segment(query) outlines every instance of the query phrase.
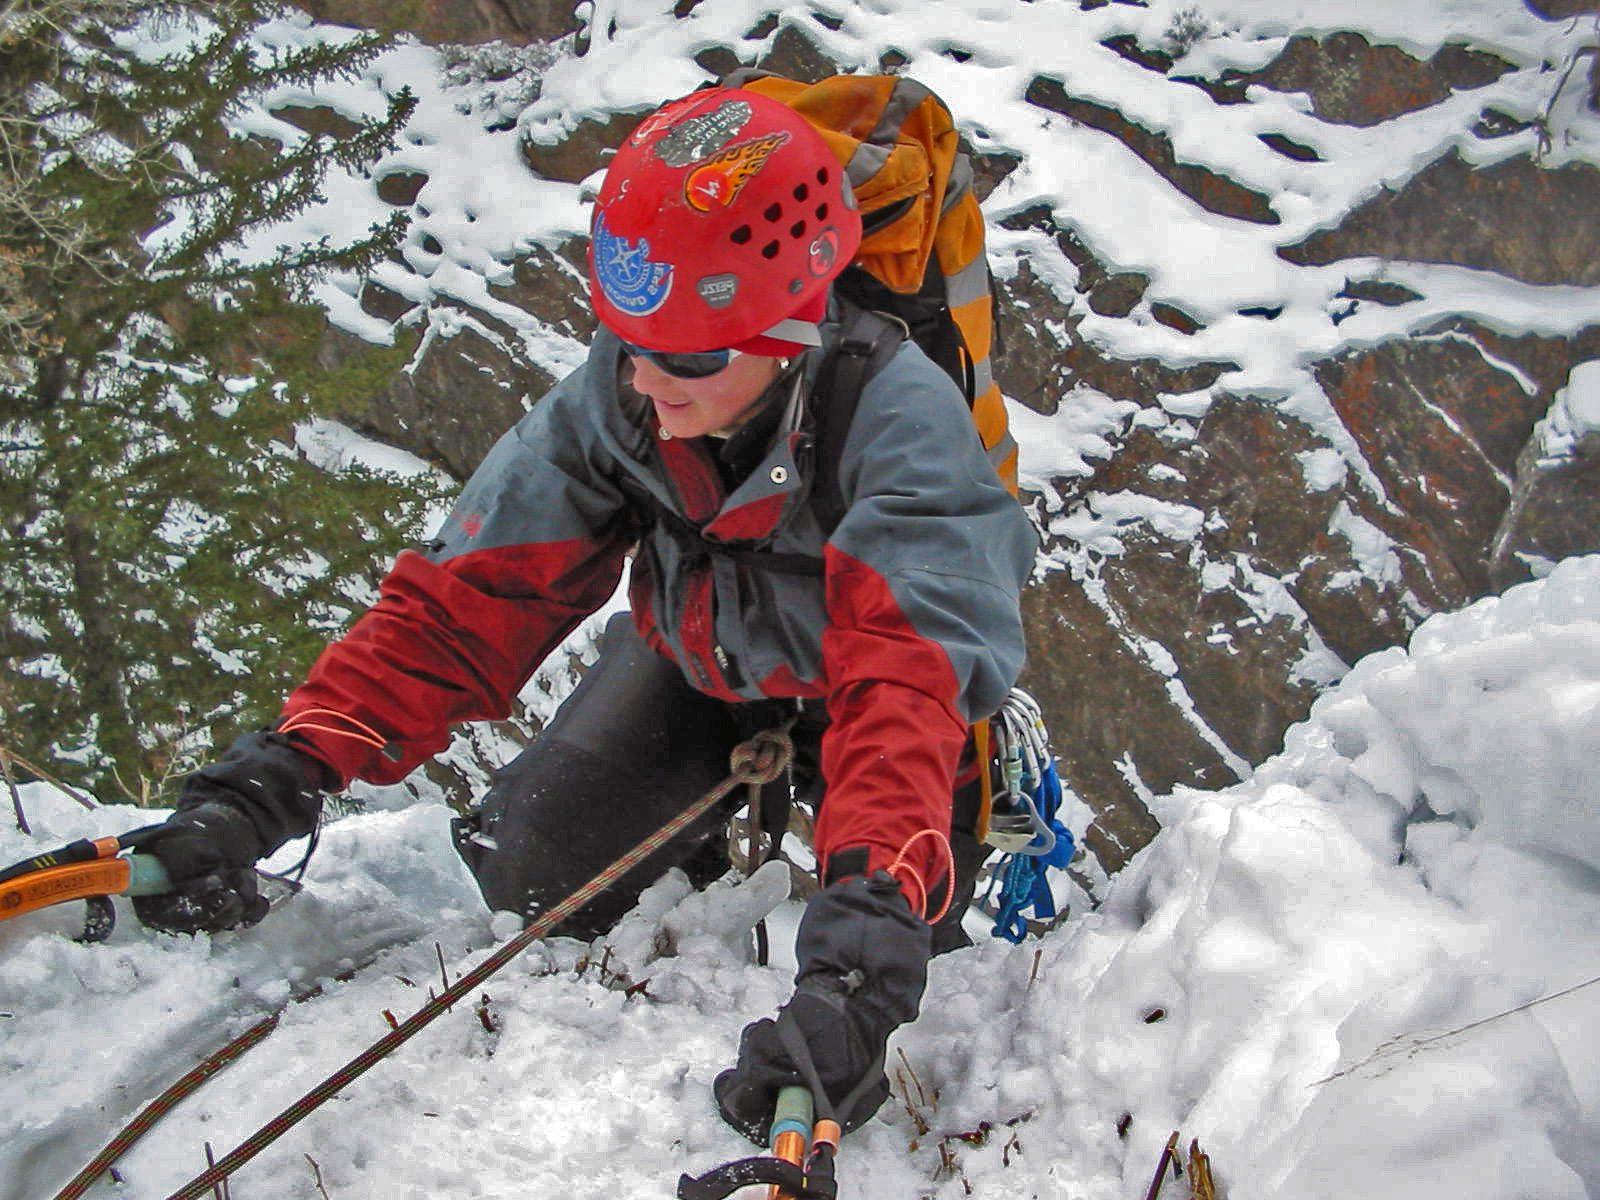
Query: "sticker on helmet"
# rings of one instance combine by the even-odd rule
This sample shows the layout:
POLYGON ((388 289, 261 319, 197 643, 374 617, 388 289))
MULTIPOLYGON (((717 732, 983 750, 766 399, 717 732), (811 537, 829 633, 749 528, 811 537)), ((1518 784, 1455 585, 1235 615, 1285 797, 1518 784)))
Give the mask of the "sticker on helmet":
POLYGON ((701 278, 696 285, 697 291, 705 303, 714 310, 728 307, 734 300, 738 287, 738 277, 732 274, 720 274, 701 278))
POLYGON ((752 107, 745 101, 727 101, 708 113, 690 117, 674 125, 654 146, 655 155, 670 167, 687 167, 720 151, 743 129, 752 116, 752 107))
POLYGON ((815 277, 827 276, 832 274, 840 252, 840 240, 838 232, 834 227, 827 227, 811 243, 808 249, 810 270, 815 277))
POLYGON ((635 243, 614 234, 608 229, 603 211, 596 221, 593 249, 596 278, 607 300, 620 311, 630 316, 641 317, 656 312, 665 301, 672 287, 674 267, 670 264, 652 261, 649 256, 650 248, 648 240, 640 237, 635 243))
POLYGON ((779 132, 726 147, 695 168, 689 175, 685 185, 685 197, 690 206, 702 213, 710 212, 715 204, 730 206, 749 181, 762 170, 774 152, 790 139, 787 132, 779 132))
POLYGON ((686 109, 694 108, 704 98, 698 94, 692 94, 666 104, 645 118, 635 129, 629 138, 632 145, 642 145, 652 137, 664 131, 677 121, 686 109))

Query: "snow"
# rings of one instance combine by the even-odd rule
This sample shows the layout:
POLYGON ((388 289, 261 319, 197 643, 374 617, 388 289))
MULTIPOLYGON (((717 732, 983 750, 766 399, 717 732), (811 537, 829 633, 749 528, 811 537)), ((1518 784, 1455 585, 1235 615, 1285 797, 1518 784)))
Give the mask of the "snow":
MULTIPOLYGON (((1423 624, 1410 645, 1365 658, 1288 735, 1284 751, 1234 788, 1149 797, 1164 830, 1107 888, 1103 904, 1022 947, 988 939, 934 962, 922 1016, 891 1044, 897 1098, 845 1145, 840 1165, 846 1196, 974 1195, 1095 1199, 1142 1194, 1170 1131, 1200 1140, 1229 1196, 1583 1198, 1600 1178, 1600 987, 1577 988, 1600 974, 1600 832, 1591 792, 1600 742, 1600 556, 1563 561, 1547 578, 1423 624), (957 1166, 941 1176, 941 1143, 957 1166)), ((204 1168, 203 1142, 219 1156, 306 1091, 421 1005, 443 959, 452 981, 490 951, 495 928, 448 844, 444 806, 424 804, 333 821, 300 893, 253 930, 195 938, 148 935, 126 914, 109 944, 86 948, 69 940, 76 911, 60 908, 0 925, 0 1197, 48 1195, 167 1079, 315 983, 323 993, 287 1007, 277 1032, 188 1101, 118 1165, 129 1200, 165 1196, 204 1168)), ((475 1004, 460 1005, 242 1169, 236 1194, 314 1197, 313 1158, 330 1196, 667 1195, 676 1176, 747 1152, 711 1109, 709 1082, 732 1058, 741 1026, 787 996, 789 962, 755 966, 746 932, 775 903, 781 955, 798 911, 779 872, 693 894, 679 875, 665 876, 603 948, 555 939, 535 947, 485 985, 487 1030, 475 1004)), ((21 789, 35 838, 0 828, 0 860, 76 837, 122 831, 160 815, 112 805, 89 813, 42 783, 21 789)))
MULTIPOLYGON (((1136 645, 1242 780, 1228 789, 1153 795, 1128 759, 1119 765, 1164 826, 1156 840, 1059 928, 1018 948, 990 939, 934 962, 922 1016, 893 1040, 896 1098, 842 1151, 842 1196, 1097 1200, 1143 1195, 1171 1131, 1199 1139, 1233 1200, 1473 1197, 1579 1200, 1600 1188, 1600 932, 1600 556, 1543 565, 1544 579, 1422 624, 1409 644, 1347 666, 1314 640, 1300 675, 1328 689, 1276 757, 1253 770, 1200 723, 1169 654, 1153 642, 1136 645)), ((1092 475, 1134 428, 1182 443, 1220 390, 1244 393, 1308 424, 1327 444, 1299 457, 1307 488, 1382 487, 1315 384, 1311 363, 1464 315, 1508 335, 1565 336, 1600 320, 1600 288, 1537 287, 1458 267, 1371 260, 1298 268, 1277 253, 1452 150, 1481 165, 1535 150, 1536 133, 1478 140, 1469 131, 1483 108, 1536 118, 1592 23, 1545 21, 1500 0, 1218 0, 1104 5, 945 0, 935 22, 912 0, 852 4, 706 0, 677 21, 655 0, 593 0, 590 53, 542 62, 537 97, 517 106, 413 43, 316 95, 289 88, 237 117, 237 128, 292 143, 304 135, 268 110, 312 101, 370 116, 402 85, 420 98, 400 145, 369 176, 331 177, 323 205, 246 249, 261 258, 311 237, 356 237, 387 214, 374 181, 397 170, 426 172, 401 257, 374 278, 422 306, 423 345, 474 328, 558 375, 583 353, 568 335, 495 295, 518 254, 586 229, 583 186, 535 180, 521 165, 517 138, 553 141, 585 118, 644 108, 703 81, 692 54, 750 31, 769 10, 801 23, 840 61, 870 66, 890 47, 947 100, 974 141, 1025 160, 986 203, 995 221, 1041 203, 1113 269, 1150 273, 1149 293, 1125 319, 1074 309, 1080 333, 1116 356, 1238 363, 1213 389, 1140 407, 1070 384, 1050 417, 1013 405, 1024 476, 1058 542, 1041 566, 1068 570, 1113 618, 1097 569, 1134 537, 1193 543, 1206 515, 1132 490, 1056 490, 1092 475), (1264 92, 1224 107, 1103 47, 1118 34, 1165 46, 1190 14, 1205 25, 1173 75, 1262 67, 1292 34, 1354 28, 1425 58, 1452 42, 1505 56, 1513 71, 1373 132, 1317 122, 1305 97, 1264 92), (1169 137, 1180 159, 1223 172, 1267 196, 1280 225, 1227 221, 1181 197, 1117 141, 1024 102, 1039 74, 1169 137), (1402 284, 1422 298, 1393 308, 1338 298, 1348 278, 1402 284), (1150 303, 1170 302, 1208 325, 1187 337, 1152 319, 1150 303), (1313 145, 1324 161, 1295 163, 1263 147, 1264 131, 1313 145)), ((401 789, 357 788, 368 810, 331 821, 300 893, 252 930, 186 939, 144 932, 126 907, 108 944, 75 945, 76 905, 0 924, 0 1200, 49 1196, 167 1082, 271 1011, 284 1012, 277 1032, 182 1106, 119 1163, 126 1200, 166 1196, 325 1077, 420 1006, 443 965, 453 981, 514 930, 491 918, 450 846, 447 807, 427 785, 420 803, 401 789)), ((233 1180, 236 1197, 667 1196, 677 1176, 750 1152, 711 1108, 709 1082, 733 1057, 741 1027, 786 998, 796 904, 770 875, 696 895, 668 875, 601 949, 555 939, 531 950, 462 1004, 284 1137, 233 1180), (773 903, 774 965, 751 962, 746 930, 773 903)), ((162 813, 111 805, 88 812, 46 784, 21 787, 32 838, 0 819, 0 863, 158 820, 162 813)), ((1577 367, 1540 428, 1544 455, 1563 458, 1600 429, 1600 367, 1577 367)), ((1078 274, 1048 236, 999 230, 990 248, 998 277, 1023 269, 1068 299, 1078 274)), ((1258 619, 1305 621, 1280 581, 1253 574, 1244 558, 1200 563, 1205 588, 1234 588, 1258 619)), ((332 469, 349 462, 406 473, 425 466, 324 423, 298 431, 301 450, 332 469)), ((1576 85, 1553 104, 1546 164, 1600 163, 1600 124, 1578 107, 1576 85)), ((521 699, 548 718, 624 591, 530 680, 521 699)), ((1329 526, 1355 550, 1350 585, 1395 574, 1393 543, 1341 502, 1329 526)), ((397 331, 359 309, 360 280, 330 279, 317 293, 341 327, 382 344, 397 331)), ((263 48, 345 35, 295 15, 263 27, 263 48)))
POLYGON ((1600 431, 1600 363, 1589 362, 1575 367, 1570 375, 1567 386, 1556 394, 1547 417, 1536 426, 1535 437, 1540 447, 1542 462, 1573 458, 1587 439, 1593 440, 1600 431))
MULTIPOLYGON (((1125 318, 1099 315, 1077 304, 1078 333, 1116 357, 1239 364, 1186 406, 1198 417, 1216 392, 1250 395, 1307 424, 1341 454, 1362 486, 1381 498, 1384 488, 1332 410, 1310 370, 1313 363, 1465 316, 1505 335, 1565 336, 1600 321, 1600 289, 1531 285, 1463 267, 1366 259, 1298 267, 1279 253, 1452 152, 1479 166, 1540 152, 1546 166, 1600 162, 1600 125, 1580 107, 1577 82, 1554 98, 1561 67, 1593 39, 1591 22, 1545 22, 1521 5, 1474 0, 1328 5, 1260 0, 1111 4, 1085 12, 1075 3, 944 0, 933 22, 915 0, 876 0, 872 5, 706 0, 680 20, 654 0, 610 0, 588 8, 589 51, 524 63, 538 93, 511 118, 496 81, 471 82, 471 69, 448 69, 438 50, 409 43, 380 58, 362 77, 316 93, 287 87, 238 119, 236 127, 293 142, 305 136, 267 110, 319 100, 350 116, 373 115, 403 85, 419 102, 400 146, 363 177, 331 177, 325 203, 303 217, 289 237, 266 230, 249 249, 262 257, 307 237, 353 238, 393 211, 376 196, 376 181, 398 170, 426 173, 399 263, 384 263, 372 278, 421 306, 408 320, 426 324, 424 345, 470 328, 559 377, 582 357, 577 340, 492 293, 520 251, 555 246, 587 229, 586 186, 537 179, 522 166, 518 139, 553 144, 585 122, 647 109, 708 79, 692 58, 709 44, 744 45, 747 61, 775 40, 741 41, 770 12, 795 25, 847 68, 872 69, 890 49, 906 58, 905 73, 938 91, 976 145, 1023 160, 984 204, 993 223, 1040 205, 1112 270, 1141 271, 1152 279, 1143 300, 1125 318), (1180 77, 1264 67, 1292 35, 1354 29, 1425 59, 1451 43, 1503 57, 1513 67, 1497 80, 1385 123, 1380 132, 1318 121, 1304 96, 1253 88, 1250 104, 1218 104, 1180 77), (1074 96, 1109 106, 1171 142, 1178 159, 1226 175, 1267 198, 1280 223, 1264 225, 1217 216, 1180 194, 1117 139, 1026 102, 1035 78, 1064 80, 1074 96), (1172 50, 1185 25, 1199 28, 1169 79, 1123 58, 1103 43, 1120 35, 1172 50), (1534 129, 1490 139, 1472 133, 1487 108, 1529 122, 1549 111, 1550 145, 1534 129), (1350 280, 1402 284, 1421 299, 1392 307, 1340 298, 1350 280), (1278 132, 1316 149, 1322 161, 1298 162, 1275 153, 1259 137, 1278 132), (1153 319, 1155 303, 1173 304, 1206 326, 1187 336, 1153 319), (1251 309, 1278 310, 1271 321, 1251 309)), ((994 231, 989 251, 996 276, 1012 279, 1022 265, 1068 300, 1078 271, 1040 230, 994 231)), ((358 281, 328 280, 318 295, 339 325, 374 342, 390 343, 395 327, 360 310, 358 281)), ((1103 410, 1096 410, 1075 449, 1066 430, 1050 439, 1066 475, 1082 472, 1106 435, 1103 410)), ((263 27, 265 47, 343 35, 295 14, 263 27)), ((1061 395, 1058 422, 1085 397, 1061 395)))

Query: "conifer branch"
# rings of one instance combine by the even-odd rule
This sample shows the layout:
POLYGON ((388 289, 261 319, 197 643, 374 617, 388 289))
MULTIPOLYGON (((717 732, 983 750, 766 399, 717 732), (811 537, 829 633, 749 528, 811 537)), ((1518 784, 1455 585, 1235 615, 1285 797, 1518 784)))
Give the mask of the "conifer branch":
POLYGON ((302 305, 310 283, 331 271, 363 270, 394 246, 403 232, 403 214, 342 245, 323 240, 285 247, 273 262, 241 262, 240 239, 283 223, 317 202, 326 171, 357 169, 388 150, 415 103, 405 92, 346 139, 305 136, 270 154, 226 127, 280 89, 360 74, 387 43, 377 34, 262 51, 249 40, 269 8, 256 0, 121 2, 114 0, 0 0, 0 450, 8 469, 0 479, 8 552, 0 567, 0 678, 28 754, 86 778, 120 779, 140 802, 156 797, 191 747, 261 718, 319 647, 323 636, 302 626, 304 614, 349 609, 341 586, 396 550, 425 499, 415 484, 404 491, 354 472, 335 481, 301 461, 286 441, 295 422, 323 412, 355 369, 306 380, 324 317, 302 305), (195 22, 158 57, 140 57, 122 35, 151 20, 195 22), (249 374, 284 386, 227 393, 222 381, 249 374), (311 557, 330 566, 319 576, 295 565, 311 557))

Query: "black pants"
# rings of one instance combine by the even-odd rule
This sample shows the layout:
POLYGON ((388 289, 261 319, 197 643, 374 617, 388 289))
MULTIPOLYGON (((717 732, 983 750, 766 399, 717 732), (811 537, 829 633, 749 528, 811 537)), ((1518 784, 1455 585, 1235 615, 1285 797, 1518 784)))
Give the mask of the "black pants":
MULTIPOLYGON (((729 705, 690 688, 677 667, 647 648, 625 613, 607 624, 599 658, 533 745, 500 770, 478 809, 455 823, 456 845, 492 910, 518 912, 527 922, 560 901, 728 776, 730 751, 753 732, 775 725, 795 709, 780 701, 729 705)), ((609 929, 636 904, 639 893, 676 864, 700 887, 724 874, 728 865, 725 831, 728 818, 748 797, 740 787, 719 807, 689 826, 552 932, 589 939, 609 929)), ((978 811, 977 783, 958 790, 952 847, 957 864, 956 893, 946 918, 934 929, 935 953, 968 943, 958 923, 972 896, 976 875, 988 852, 969 834, 978 811)), ((795 789, 800 802, 820 806, 825 790, 817 765, 823 721, 804 716, 795 726, 795 789)), ((764 789, 764 828, 774 829, 787 811, 789 781, 781 778, 764 789)))

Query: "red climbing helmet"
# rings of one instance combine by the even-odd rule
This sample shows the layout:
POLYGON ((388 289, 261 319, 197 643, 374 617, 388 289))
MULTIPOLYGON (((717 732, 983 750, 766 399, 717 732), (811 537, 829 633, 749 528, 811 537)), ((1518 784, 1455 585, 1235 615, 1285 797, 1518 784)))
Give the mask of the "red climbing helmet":
POLYGON ((653 350, 679 353, 735 348, 778 355, 799 345, 815 344, 830 282, 849 264, 861 240, 861 220, 840 163, 814 127, 786 104, 746 90, 710 88, 668 103, 644 120, 625 141, 607 171, 592 220, 589 265, 592 303, 600 321, 624 341, 653 350))

